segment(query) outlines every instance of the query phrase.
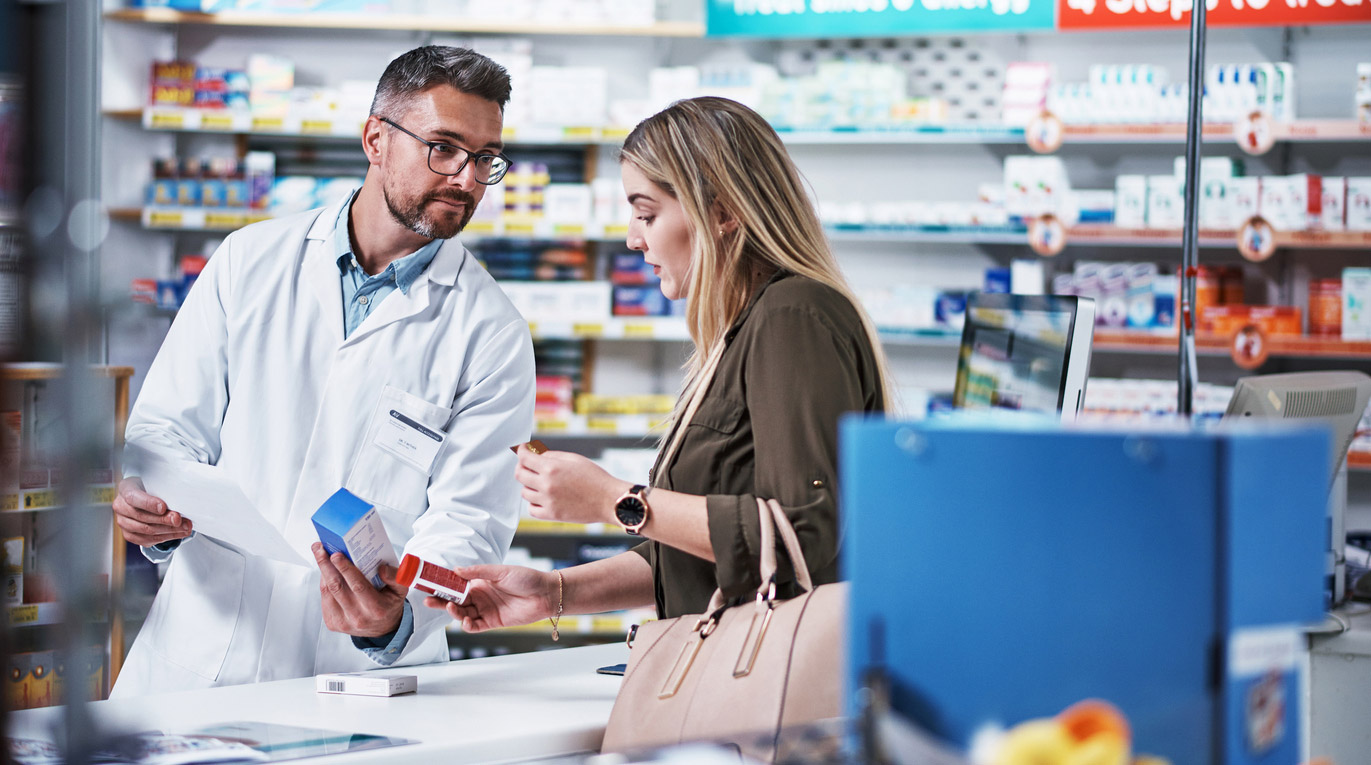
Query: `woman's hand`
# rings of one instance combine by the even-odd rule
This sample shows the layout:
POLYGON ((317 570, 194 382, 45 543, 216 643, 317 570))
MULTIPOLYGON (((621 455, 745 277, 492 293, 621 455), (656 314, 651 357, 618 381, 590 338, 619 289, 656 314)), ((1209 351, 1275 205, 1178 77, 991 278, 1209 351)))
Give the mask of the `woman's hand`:
POLYGON ((632 486, 629 482, 614 478, 588 458, 569 452, 551 451, 536 455, 525 446, 518 449, 519 462, 514 476, 524 487, 522 497, 530 503, 532 517, 569 523, 614 523, 613 506, 616 500, 632 486))
POLYGON ((524 567, 499 565, 475 565, 456 569, 456 573, 470 582, 464 604, 457 604, 431 596, 424 598, 426 607, 446 610, 462 627, 463 631, 475 633, 497 628, 527 624, 551 617, 557 612, 559 595, 556 572, 543 572, 524 567))

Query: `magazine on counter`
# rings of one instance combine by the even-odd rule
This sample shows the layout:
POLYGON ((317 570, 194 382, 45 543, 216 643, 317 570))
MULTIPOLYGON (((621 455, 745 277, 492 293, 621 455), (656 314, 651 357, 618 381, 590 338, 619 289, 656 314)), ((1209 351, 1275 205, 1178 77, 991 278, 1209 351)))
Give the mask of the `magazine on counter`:
MULTIPOLYGON (((92 756, 91 763, 129 763, 139 765, 191 765, 199 763, 258 762, 276 762, 344 752, 374 749, 418 743, 409 739, 258 722, 234 722, 202 728, 186 733, 145 732, 122 737, 104 746, 92 756)), ((54 742, 35 739, 9 738, 7 742, 12 760, 18 765, 59 765, 67 759, 54 742)))

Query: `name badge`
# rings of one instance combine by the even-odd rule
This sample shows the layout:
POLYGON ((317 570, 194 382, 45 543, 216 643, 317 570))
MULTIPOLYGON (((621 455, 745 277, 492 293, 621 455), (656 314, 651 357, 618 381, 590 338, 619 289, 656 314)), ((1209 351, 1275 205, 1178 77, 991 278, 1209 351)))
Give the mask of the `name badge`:
POLYGON ((445 439, 445 435, 423 425, 395 409, 390 409, 374 440, 375 444, 426 475, 430 475, 437 454, 445 439))

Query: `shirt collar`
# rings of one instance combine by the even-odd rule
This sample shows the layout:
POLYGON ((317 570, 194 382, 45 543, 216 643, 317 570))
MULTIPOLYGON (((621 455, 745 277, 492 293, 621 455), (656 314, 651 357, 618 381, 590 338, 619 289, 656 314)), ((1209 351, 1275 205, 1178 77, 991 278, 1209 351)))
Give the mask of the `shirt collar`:
MULTIPOLYGON (((402 293, 407 294, 409 288, 413 283, 430 265, 442 244, 442 240, 434 239, 414 252, 390 263, 383 272, 374 276, 367 275, 363 278, 375 278, 379 276, 393 276, 395 284, 402 293)), ((356 195, 355 191, 341 207, 330 239, 332 252, 340 274, 345 275, 354 268, 361 268, 353 253, 349 233, 350 209, 356 195)))

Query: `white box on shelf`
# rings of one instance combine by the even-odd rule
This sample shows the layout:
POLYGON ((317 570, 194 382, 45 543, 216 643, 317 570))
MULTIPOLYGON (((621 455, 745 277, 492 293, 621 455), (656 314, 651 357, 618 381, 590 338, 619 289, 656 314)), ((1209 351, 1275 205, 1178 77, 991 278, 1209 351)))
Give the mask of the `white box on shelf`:
POLYGON ((1321 191, 1322 200, 1321 205, 1320 224, 1323 229, 1329 231, 1340 231, 1346 229, 1347 178, 1338 176, 1326 176, 1322 178, 1321 191))
POLYGON ((1344 268, 1342 274, 1342 339, 1347 340, 1371 340, 1371 268, 1344 268))
POLYGON ((593 219, 593 204, 591 188, 588 184, 570 183, 552 183, 547 185, 544 191, 544 217, 554 224, 573 224, 586 225, 593 219))
POLYGON ((1141 175, 1121 175, 1116 178, 1115 225, 1124 228, 1144 228, 1147 224, 1148 181, 1146 177, 1141 175))
POLYGON ((1346 182, 1346 199, 1345 218, 1347 231, 1371 231, 1371 177, 1347 177, 1346 182))
POLYGON ((1147 227, 1155 229, 1178 229, 1183 227, 1184 215, 1184 201, 1181 182, 1173 175, 1147 176, 1147 227))
POLYGON ((1253 177, 1232 178, 1227 183, 1227 195, 1230 220, 1235 228, 1251 218, 1261 213, 1261 196, 1263 181, 1262 177, 1252 176, 1253 177))
POLYGON ((502 281, 501 286, 517 309, 530 322, 601 322, 611 317, 611 283, 604 281, 574 282, 520 282, 502 281))

